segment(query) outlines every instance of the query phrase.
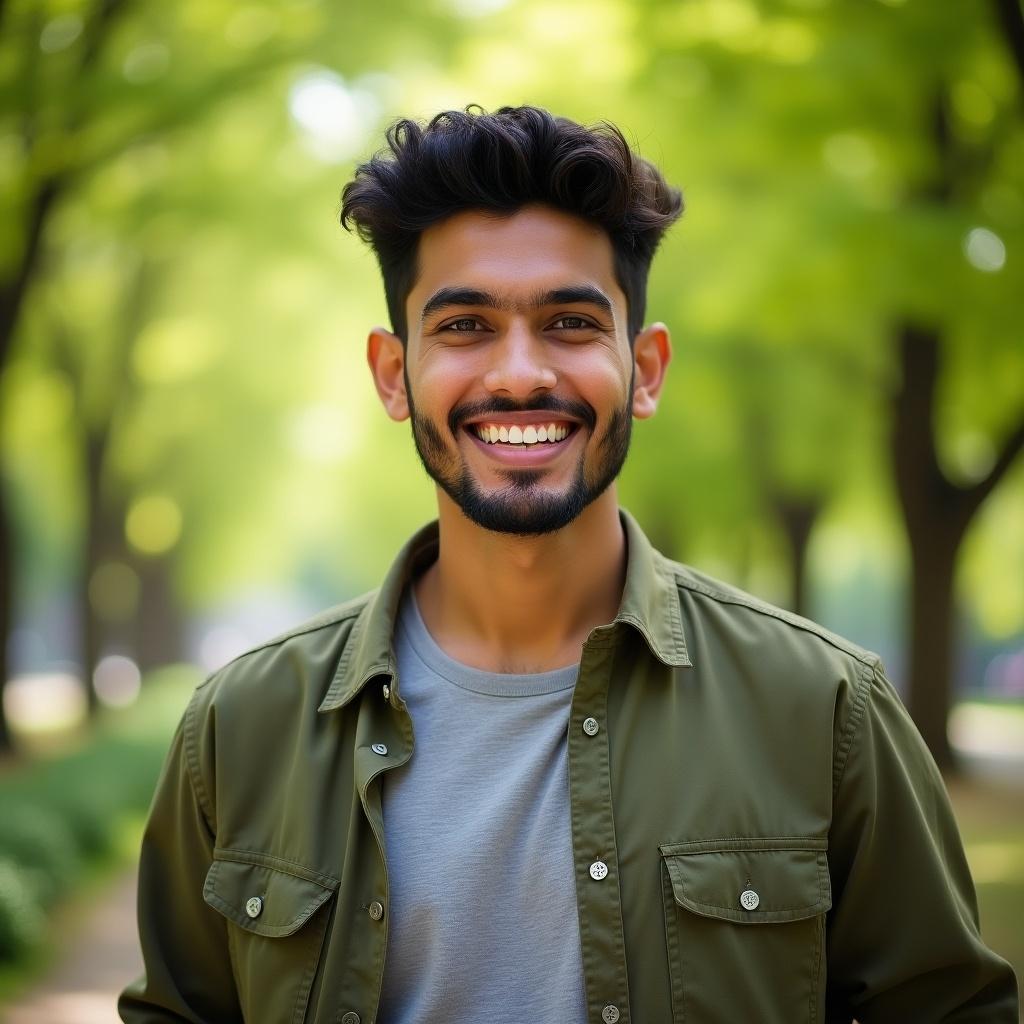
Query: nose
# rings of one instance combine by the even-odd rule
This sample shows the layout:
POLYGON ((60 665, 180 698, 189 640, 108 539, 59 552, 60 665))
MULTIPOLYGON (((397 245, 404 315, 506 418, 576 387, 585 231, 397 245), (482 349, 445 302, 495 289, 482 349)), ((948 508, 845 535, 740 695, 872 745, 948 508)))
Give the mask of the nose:
POLYGON ((508 331, 490 347, 491 363, 484 375, 484 386, 492 393, 503 393, 511 397, 526 398, 539 390, 551 390, 556 386, 557 376, 550 362, 550 349, 543 339, 537 337, 527 326, 516 326, 508 331))

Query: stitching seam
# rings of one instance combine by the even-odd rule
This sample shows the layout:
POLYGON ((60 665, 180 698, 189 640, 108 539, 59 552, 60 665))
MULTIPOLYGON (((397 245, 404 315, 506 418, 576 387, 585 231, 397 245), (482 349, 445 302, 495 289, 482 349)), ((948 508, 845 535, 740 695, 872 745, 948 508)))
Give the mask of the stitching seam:
POLYGON ((862 669, 860 682, 847 725, 840 740, 836 755, 836 761, 833 772, 833 801, 834 801, 843 778, 848 760, 855 738, 865 714, 870 687, 876 668, 869 665, 862 669))
POLYGON ((184 719, 183 740, 185 751, 186 768, 191 788, 195 795, 211 835, 216 836, 215 814, 201 777, 198 752, 195 737, 195 718, 197 693, 194 693, 187 706, 184 719))

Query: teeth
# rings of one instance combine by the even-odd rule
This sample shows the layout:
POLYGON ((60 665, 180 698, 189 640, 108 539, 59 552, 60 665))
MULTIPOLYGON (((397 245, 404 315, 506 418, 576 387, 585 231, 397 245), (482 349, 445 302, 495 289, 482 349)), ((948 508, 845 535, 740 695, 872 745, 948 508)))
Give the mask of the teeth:
POLYGON ((531 445, 542 442, 556 443, 561 441, 570 433, 567 426, 550 423, 546 425, 528 425, 524 427, 513 425, 509 427, 490 424, 479 424, 474 427, 478 437, 485 442, 492 444, 499 442, 520 445, 531 445))

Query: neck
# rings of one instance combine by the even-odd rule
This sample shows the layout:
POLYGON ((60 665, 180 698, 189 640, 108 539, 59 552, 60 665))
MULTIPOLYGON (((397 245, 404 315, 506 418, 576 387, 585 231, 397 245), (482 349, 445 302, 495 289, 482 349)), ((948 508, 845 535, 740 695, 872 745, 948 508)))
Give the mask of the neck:
POLYGON ((446 653, 459 662, 490 671, 530 673, 558 668, 579 662, 582 645, 593 628, 611 621, 618 610, 625 580, 626 544, 618 512, 617 495, 613 484, 566 528, 535 538, 490 532, 469 521, 445 493, 439 492, 440 557, 414 584, 418 604, 428 630, 446 653))

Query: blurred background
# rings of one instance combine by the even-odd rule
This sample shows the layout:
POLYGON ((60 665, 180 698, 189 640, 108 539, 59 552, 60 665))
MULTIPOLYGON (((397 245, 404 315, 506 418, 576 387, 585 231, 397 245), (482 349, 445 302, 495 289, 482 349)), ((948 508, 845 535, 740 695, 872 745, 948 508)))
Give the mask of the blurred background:
MULTIPOLYGON (((586 123, 609 119, 686 194, 687 211, 654 261, 648 315, 671 325, 677 354, 659 416, 637 425, 620 495, 662 551, 804 614, 880 653, 948 780, 979 890, 985 936, 1020 969, 1024 964, 1024 341, 1024 21, 1019 0, 385 0, 366 5, 322 0, 0 0, 0 667, 0 995, 15 1020, 62 1020, 114 1020, 94 964, 63 974, 117 898, 129 908, 112 931, 133 939, 126 874, 169 736, 196 680, 247 647, 375 584, 407 534, 433 515, 434 497, 407 434, 378 408, 362 355, 368 327, 388 321, 373 255, 337 225, 340 189, 396 116, 428 117, 442 109, 533 102, 586 123), (63 1004, 31 1003, 64 985, 63 1004)), ((111 954, 116 987, 136 969, 111 954)))

